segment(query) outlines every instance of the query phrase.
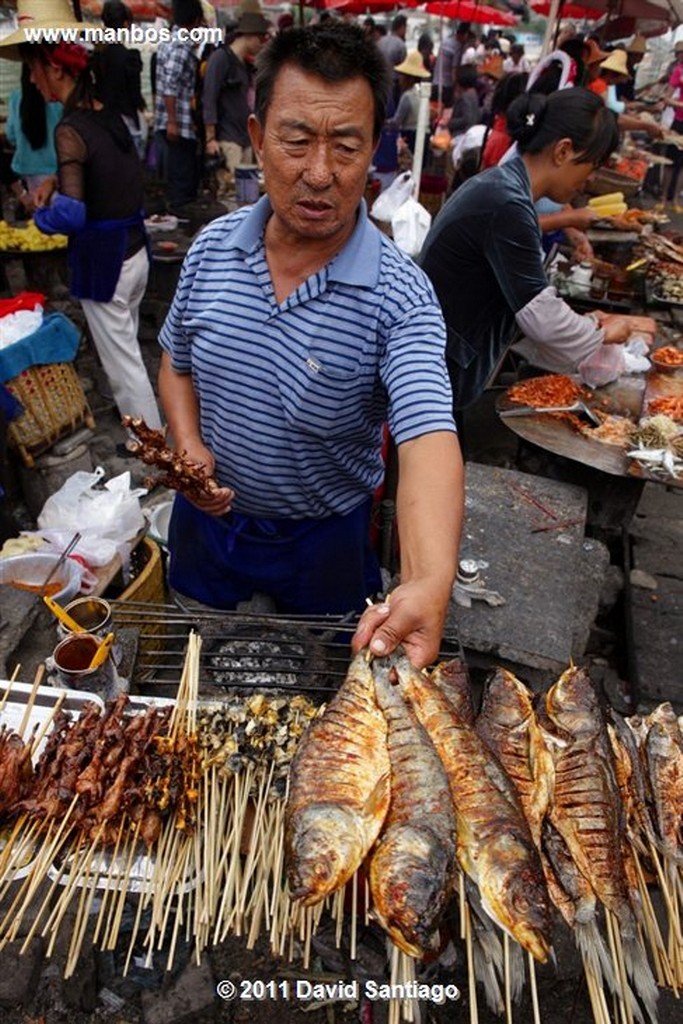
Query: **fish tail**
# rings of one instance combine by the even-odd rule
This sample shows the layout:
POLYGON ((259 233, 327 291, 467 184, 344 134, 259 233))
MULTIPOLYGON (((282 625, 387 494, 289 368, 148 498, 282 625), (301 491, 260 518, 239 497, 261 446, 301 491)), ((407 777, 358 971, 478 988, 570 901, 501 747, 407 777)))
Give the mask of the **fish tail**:
POLYGON ((616 992, 616 984, 612 962, 603 938, 597 926, 596 920, 593 918, 584 922, 577 921, 574 928, 575 940, 584 961, 590 968, 595 978, 601 978, 612 992, 616 992))
POLYGON ((525 961, 524 952, 521 946, 518 942, 512 940, 508 942, 509 960, 510 984, 510 994, 512 1002, 517 1003, 520 1001, 524 989, 525 981, 525 961))
MULTIPOLYGON (((657 985, 644 950, 636 935, 622 935, 621 940, 626 970, 651 1022, 656 1024, 658 992, 657 985)), ((634 1005, 634 1012, 638 1009, 634 1005)), ((635 1000, 631 1000, 635 1005, 635 1000)))
POLYGON ((493 933, 485 932, 481 933, 474 932, 473 937, 473 950, 474 972, 475 978, 483 986, 486 1002, 489 1008, 495 1015, 500 1016, 504 1011, 504 1005, 499 978, 502 971, 502 953, 499 941, 497 950, 498 964, 496 960, 496 953, 486 942, 485 937, 493 933))

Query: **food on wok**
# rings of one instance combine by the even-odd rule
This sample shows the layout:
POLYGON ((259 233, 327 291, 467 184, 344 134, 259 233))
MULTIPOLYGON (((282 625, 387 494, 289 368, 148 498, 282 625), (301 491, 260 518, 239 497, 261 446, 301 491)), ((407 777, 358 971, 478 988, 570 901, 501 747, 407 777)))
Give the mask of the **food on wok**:
POLYGON ((507 390, 507 396, 512 402, 537 408, 572 405, 578 400, 587 397, 587 391, 566 375, 557 374, 532 378, 514 385, 507 390))
POLYGON ((652 353, 651 358, 655 361, 665 365, 674 367, 683 366, 683 350, 673 346, 663 346, 652 353))

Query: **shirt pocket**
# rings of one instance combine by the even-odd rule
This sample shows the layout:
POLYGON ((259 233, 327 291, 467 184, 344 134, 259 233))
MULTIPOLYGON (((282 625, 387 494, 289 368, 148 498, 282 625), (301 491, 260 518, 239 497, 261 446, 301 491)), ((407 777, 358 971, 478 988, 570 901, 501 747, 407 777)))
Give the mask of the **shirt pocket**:
POLYGON ((349 436, 359 430, 362 414, 363 383, 359 358, 349 357, 339 358, 311 349, 301 357, 298 364, 276 365, 277 383, 287 422, 295 430, 326 439, 349 436))

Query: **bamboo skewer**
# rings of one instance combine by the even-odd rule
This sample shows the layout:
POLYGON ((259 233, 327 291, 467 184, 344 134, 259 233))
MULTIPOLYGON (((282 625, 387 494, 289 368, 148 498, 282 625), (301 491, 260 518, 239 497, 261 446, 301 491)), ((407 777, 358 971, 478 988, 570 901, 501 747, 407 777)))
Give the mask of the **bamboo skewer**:
POLYGON ((535 961, 531 953, 528 953, 529 977, 532 1003, 533 1017, 534 1024, 541 1024, 541 1020, 536 979, 536 972, 535 961))
POLYGON ((510 940, 507 932, 503 932, 504 948, 504 994, 505 1004, 506 1024, 512 1024, 511 980, 510 963, 510 940))
POLYGON ((37 694, 38 689, 42 680, 44 671, 44 666, 40 665, 36 673, 26 705, 20 726, 17 731, 19 736, 22 740, 31 715, 37 694))
POLYGON ((474 964, 473 946, 471 920, 471 914, 469 905, 461 903, 460 908, 462 914, 464 909, 466 952, 468 972, 468 984, 469 1004, 470 1024, 478 1024, 479 1019, 476 986, 476 978, 474 964))

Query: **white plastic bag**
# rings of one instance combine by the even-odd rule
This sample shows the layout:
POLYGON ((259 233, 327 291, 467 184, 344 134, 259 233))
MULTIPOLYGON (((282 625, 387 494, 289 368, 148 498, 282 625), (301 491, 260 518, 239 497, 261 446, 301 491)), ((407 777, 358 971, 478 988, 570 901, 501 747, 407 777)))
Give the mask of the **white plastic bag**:
POLYGON ((412 194, 414 186, 413 178, 410 171, 406 171, 396 177, 392 183, 377 197, 372 206, 370 213, 373 218, 380 221, 390 223, 394 215, 398 210, 412 194))
POLYGON ((146 525, 140 504, 139 498, 148 492, 144 489, 131 489, 130 473, 126 472, 110 480, 102 487, 98 486, 104 477, 104 471, 100 466, 92 473, 78 471, 68 478, 61 488, 47 499, 38 517, 39 530, 79 531, 86 538, 104 538, 112 540, 125 559, 129 544, 146 525))
POLYGON ((581 381, 588 386, 594 388, 604 386, 613 381, 626 372, 625 346, 617 344, 603 344, 578 366, 578 371, 581 381))
POLYGON ((431 214, 414 199, 410 197, 404 202, 391 219, 392 233, 395 244, 404 252, 411 256, 416 256, 420 251, 431 225, 431 214))

